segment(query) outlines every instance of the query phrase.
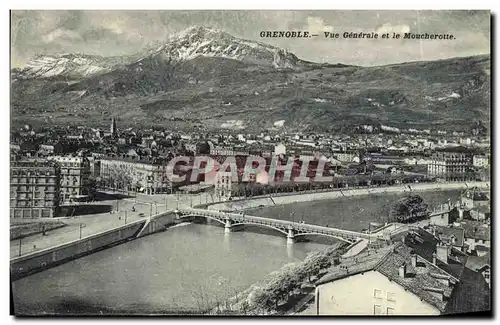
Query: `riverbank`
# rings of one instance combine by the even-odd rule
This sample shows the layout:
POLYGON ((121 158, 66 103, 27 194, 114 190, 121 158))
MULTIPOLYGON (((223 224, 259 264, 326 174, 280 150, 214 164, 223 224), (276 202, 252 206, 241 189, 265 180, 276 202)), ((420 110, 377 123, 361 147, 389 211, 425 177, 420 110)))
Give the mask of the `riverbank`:
POLYGON ((288 314, 296 310, 295 306, 301 303, 309 297, 314 287, 314 281, 318 279, 330 267, 335 264, 340 257, 347 249, 349 245, 345 243, 338 243, 329 247, 322 251, 317 251, 309 253, 303 261, 296 263, 290 263, 271 273, 264 280, 250 286, 250 287, 217 306, 207 313, 211 315, 281 315, 288 314))
POLYGON ((467 183, 423 183, 399 185, 383 187, 357 188, 336 189, 334 190, 317 192, 276 194, 249 198, 239 198, 231 201, 209 204, 207 209, 226 211, 238 211, 268 206, 284 205, 295 203, 328 200, 350 197, 359 197, 379 194, 417 192, 455 190, 463 190, 469 187, 476 187, 489 189, 491 183, 487 182, 469 182, 467 183))

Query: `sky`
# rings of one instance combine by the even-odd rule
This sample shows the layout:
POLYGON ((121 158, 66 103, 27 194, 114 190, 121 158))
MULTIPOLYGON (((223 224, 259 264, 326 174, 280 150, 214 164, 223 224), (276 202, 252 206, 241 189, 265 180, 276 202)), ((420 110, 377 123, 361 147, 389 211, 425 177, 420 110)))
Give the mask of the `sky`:
POLYGON ((490 53, 490 11, 348 11, 344 10, 328 11, 183 11, 11 11, 11 67, 21 67, 36 55, 79 52, 107 56, 135 54, 149 46, 165 43, 170 36, 187 28, 196 25, 222 29, 236 37, 263 42, 287 49, 302 59, 317 62, 342 63, 369 66, 421 60, 433 60, 490 53), (339 33, 348 32, 400 32, 453 34, 456 40, 428 40, 424 41, 395 39, 382 40, 328 39, 321 37, 306 39, 260 38, 259 31, 304 30, 321 35, 324 31, 339 33))

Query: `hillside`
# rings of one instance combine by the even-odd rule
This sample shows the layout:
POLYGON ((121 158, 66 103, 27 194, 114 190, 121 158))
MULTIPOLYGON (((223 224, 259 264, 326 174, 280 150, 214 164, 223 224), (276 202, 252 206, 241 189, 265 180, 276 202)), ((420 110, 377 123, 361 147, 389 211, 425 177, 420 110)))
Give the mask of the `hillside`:
MULTIPOLYGON (((92 124, 108 123, 110 116, 118 117, 122 124, 159 124, 172 127, 209 128, 232 127, 247 127, 251 129, 270 128, 276 121, 285 120, 284 127, 290 129, 336 130, 363 123, 392 125, 397 126, 408 125, 449 129, 463 128, 479 120, 489 125, 490 119, 490 56, 481 56, 426 62, 414 62, 376 67, 366 67, 318 64, 301 60, 291 53, 262 43, 238 39, 222 31, 195 27, 171 38, 166 44, 134 61, 121 60, 107 65, 97 73, 83 74, 56 74, 16 78, 12 83, 12 122, 69 123, 85 120, 92 124)), ((89 71, 82 66, 77 71, 89 71)))

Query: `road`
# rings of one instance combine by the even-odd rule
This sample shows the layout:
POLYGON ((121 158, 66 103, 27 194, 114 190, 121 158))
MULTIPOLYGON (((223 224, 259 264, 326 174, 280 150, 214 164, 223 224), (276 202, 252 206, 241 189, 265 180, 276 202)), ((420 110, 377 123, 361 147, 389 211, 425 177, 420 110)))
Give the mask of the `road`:
POLYGON ((100 201, 87 204, 108 205, 113 209, 112 213, 107 212, 103 213, 88 215, 84 215, 66 218, 56 218, 68 225, 58 229, 47 231, 45 236, 39 234, 16 240, 11 241, 10 246, 10 253, 11 258, 26 254, 43 249, 66 243, 80 238, 81 231, 81 238, 92 235, 114 228, 129 222, 140 219, 139 213, 143 213, 145 217, 153 215, 178 208, 186 208, 204 203, 214 202, 210 194, 202 193, 189 195, 183 194, 177 196, 176 194, 160 195, 149 195, 139 194, 135 197, 116 200, 112 200, 100 201), (135 212, 131 211, 134 206, 135 212))
MULTIPOLYGON (((199 194, 185 194, 151 195, 139 194, 135 197, 117 200, 101 201, 94 203, 101 205, 109 205, 113 207, 113 213, 104 213, 89 215, 85 215, 68 218, 59 218, 68 226, 57 229, 48 231, 45 237, 41 234, 31 236, 18 240, 11 241, 10 250, 11 257, 15 257, 43 249, 66 243, 80 238, 80 231, 82 237, 93 235, 116 227, 130 221, 140 219, 139 212, 147 216, 178 208, 187 208, 206 203, 212 203, 217 199, 209 193, 201 193, 199 194), (136 212, 132 212, 132 207, 135 207, 136 212), (115 210, 118 205, 118 211, 115 210), (127 215, 126 221, 125 214, 127 215)), ((440 184, 440 188, 456 188, 458 184, 440 184)), ((311 193, 283 198, 288 199, 299 196, 304 200, 308 196, 315 196, 311 193)), ((419 184, 415 187, 424 188, 428 187, 431 188, 436 186, 431 184, 419 184)), ((468 186, 474 186, 477 185, 473 183, 468 186)), ((281 205, 287 202, 280 202, 281 205)), ((282 196, 278 198, 282 200, 282 196)))

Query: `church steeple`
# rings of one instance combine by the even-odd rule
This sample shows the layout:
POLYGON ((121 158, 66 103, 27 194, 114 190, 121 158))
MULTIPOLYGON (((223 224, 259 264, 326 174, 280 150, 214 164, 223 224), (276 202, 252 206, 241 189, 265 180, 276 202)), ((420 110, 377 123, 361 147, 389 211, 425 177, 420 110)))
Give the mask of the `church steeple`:
POLYGON ((115 118, 112 118, 110 130, 111 135, 116 135, 117 131, 116 122, 115 118))

